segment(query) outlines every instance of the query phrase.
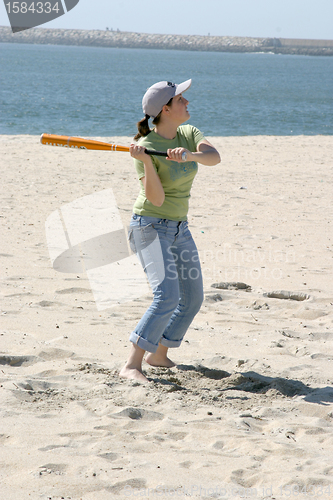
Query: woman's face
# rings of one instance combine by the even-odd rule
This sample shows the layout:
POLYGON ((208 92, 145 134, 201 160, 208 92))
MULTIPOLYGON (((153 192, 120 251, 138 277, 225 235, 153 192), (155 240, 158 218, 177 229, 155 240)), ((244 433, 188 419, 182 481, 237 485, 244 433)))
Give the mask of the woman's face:
POLYGON ((169 113, 169 118, 178 123, 181 124, 188 120, 190 118, 190 114, 187 109, 189 102, 182 94, 178 94, 180 95, 175 96, 172 101, 171 106, 168 106, 169 113))

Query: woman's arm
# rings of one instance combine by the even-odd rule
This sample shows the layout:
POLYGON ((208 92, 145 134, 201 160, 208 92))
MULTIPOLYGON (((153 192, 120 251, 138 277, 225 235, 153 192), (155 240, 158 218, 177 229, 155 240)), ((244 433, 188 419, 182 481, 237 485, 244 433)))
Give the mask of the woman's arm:
POLYGON ((168 148, 168 159, 180 162, 185 162, 180 158, 185 151, 187 154, 187 159, 184 161, 194 161, 207 166, 213 166, 220 163, 221 159, 219 154, 217 150, 212 146, 213 145, 206 140, 200 143, 197 147, 197 152, 191 152, 184 148, 176 148, 172 150, 168 148))
POLYGON ((160 179, 156 171, 152 162, 151 157, 144 152, 145 148, 138 145, 130 145, 130 153, 132 157, 140 161, 144 164, 145 176, 141 178, 145 191, 146 197, 152 204, 159 207, 164 203, 165 197, 165 193, 160 179))

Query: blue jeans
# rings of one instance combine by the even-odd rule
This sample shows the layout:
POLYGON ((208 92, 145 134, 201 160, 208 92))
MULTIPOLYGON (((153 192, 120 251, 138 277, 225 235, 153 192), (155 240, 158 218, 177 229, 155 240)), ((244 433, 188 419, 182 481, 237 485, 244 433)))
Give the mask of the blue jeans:
POLYGON ((129 238, 131 248, 137 255, 144 269, 153 292, 153 301, 130 336, 130 340, 145 351, 156 352, 159 343, 167 347, 179 347, 185 334, 193 319, 200 309, 203 299, 203 284, 198 252, 186 221, 181 222, 133 214, 130 225, 129 238))

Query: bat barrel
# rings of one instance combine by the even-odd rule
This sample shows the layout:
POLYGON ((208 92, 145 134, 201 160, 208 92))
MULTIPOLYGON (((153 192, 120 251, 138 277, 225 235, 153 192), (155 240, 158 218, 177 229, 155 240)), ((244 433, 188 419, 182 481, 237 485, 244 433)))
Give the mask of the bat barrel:
MULTIPOLYGON (((46 145, 58 146, 62 147, 78 149, 103 150, 125 152, 129 152, 129 147, 88 139, 81 138, 77 137, 65 136, 53 134, 49 134, 43 133, 40 138, 41 144, 46 145)), ((167 153, 165 152, 149 150, 146 149, 146 153, 150 155, 160 156, 167 157, 167 153)))
POLYGON ((42 134, 40 141, 42 144, 49 145, 79 149, 105 150, 122 151, 129 151, 129 148, 122 146, 114 145, 109 143, 76 137, 65 136, 52 134, 42 134))

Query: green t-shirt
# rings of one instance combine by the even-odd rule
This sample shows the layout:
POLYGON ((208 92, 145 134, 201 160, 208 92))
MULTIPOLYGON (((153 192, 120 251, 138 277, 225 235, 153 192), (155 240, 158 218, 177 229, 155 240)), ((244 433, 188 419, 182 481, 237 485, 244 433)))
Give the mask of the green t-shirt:
MULTIPOLYGON (((183 221, 187 219, 190 194, 193 181, 198 169, 198 164, 192 161, 181 163, 168 160, 164 157, 156 156, 151 156, 154 167, 160 178, 165 194, 165 200, 161 207, 155 206, 146 198, 145 192, 141 178, 145 176, 144 164, 140 161, 134 160, 135 165, 140 181, 141 190, 133 208, 133 212, 139 215, 155 217, 172 220, 183 221)), ((199 143, 205 139, 202 133, 196 128, 190 125, 182 125, 177 130, 177 134, 175 138, 171 140, 166 139, 160 136, 153 131, 138 141, 140 145, 153 150, 166 152, 169 148, 183 147, 194 153, 199 143)))

